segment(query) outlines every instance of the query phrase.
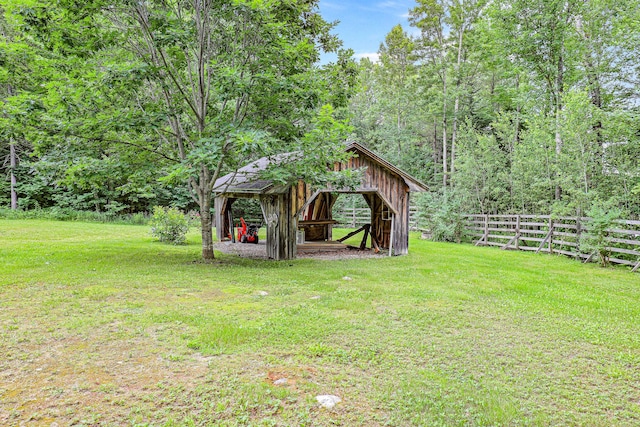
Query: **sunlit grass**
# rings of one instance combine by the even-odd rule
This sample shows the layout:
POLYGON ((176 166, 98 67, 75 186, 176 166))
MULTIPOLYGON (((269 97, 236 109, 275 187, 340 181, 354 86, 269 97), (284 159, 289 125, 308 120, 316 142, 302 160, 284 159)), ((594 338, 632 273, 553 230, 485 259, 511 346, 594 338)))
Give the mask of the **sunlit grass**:
POLYGON ((640 276, 623 269, 602 269, 565 258, 429 242, 412 237, 409 256, 335 261, 304 259, 282 262, 244 259, 216 252, 217 259, 209 264, 200 260, 200 243, 197 230, 192 231, 185 246, 171 246, 152 241, 148 227, 139 226, 16 220, 0 222, 0 405, 0 424, 58 424, 243 425, 636 425, 640 424, 640 276), (336 394, 344 400, 331 411, 317 407, 316 394, 336 394), (288 378, 285 385, 273 385, 274 378, 288 378))

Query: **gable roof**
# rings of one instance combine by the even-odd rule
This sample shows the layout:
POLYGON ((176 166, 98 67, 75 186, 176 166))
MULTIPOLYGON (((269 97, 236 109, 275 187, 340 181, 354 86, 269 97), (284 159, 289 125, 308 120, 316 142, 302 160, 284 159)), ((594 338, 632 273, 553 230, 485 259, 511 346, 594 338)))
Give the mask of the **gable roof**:
MULTIPOLYGON (((277 155, 264 157, 250 163, 234 172, 228 174, 217 179, 213 188, 213 192, 219 194, 231 193, 242 194, 256 194, 285 192, 287 187, 277 185, 272 181, 260 177, 261 172, 265 170, 272 164, 279 164, 296 160, 300 157, 300 152, 292 152, 277 155)), ((401 177, 412 192, 422 192, 429 191, 428 186, 392 164, 377 154, 355 141, 348 141, 345 146, 345 151, 352 151, 362 153, 393 173, 401 177)))
POLYGON ((272 164, 280 164, 298 157, 298 153, 284 153, 279 155, 262 157, 237 170, 217 179, 213 188, 213 192, 221 194, 226 193, 247 193, 258 194, 262 193, 274 185, 273 181, 261 178, 260 173, 267 169, 272 164))
POLYGON ((355 151, 359 151, 369 157, 373 160, 401 177, 413 192, 424 192, 429 191, 428 186, 386 160, 373 151, 354 141, 349 141, 346 146, 346 151, 354 150, 355 151))

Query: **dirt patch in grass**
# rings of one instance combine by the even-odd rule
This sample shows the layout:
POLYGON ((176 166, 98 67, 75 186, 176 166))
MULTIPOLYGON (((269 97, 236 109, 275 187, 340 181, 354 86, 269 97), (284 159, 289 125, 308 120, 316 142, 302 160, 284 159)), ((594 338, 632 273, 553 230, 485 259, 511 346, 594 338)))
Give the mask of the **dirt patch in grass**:
MULTIPOLYGON (((82 337, 64 334, 27 343, 16 342, 2 350, 11 356, 5 361, 0 372, 0 381, 3 385, 0 413, 0 425, 10 425, 25 421, 33 425, 48 425, 55 420, 61 425, 86 424, 118 424, 137 411, 146 411, 152 408, 163 383, 189 391, 194 389, 208 372, 208 360, 188 352, 173 356, 176 347, 159 345, 158 341, 143 333, 140 337, 130 333, 125 339, 113 339, 108 328, 99 328, 82 337)), ((161 416, 155 421, 163 421, 161 416)))

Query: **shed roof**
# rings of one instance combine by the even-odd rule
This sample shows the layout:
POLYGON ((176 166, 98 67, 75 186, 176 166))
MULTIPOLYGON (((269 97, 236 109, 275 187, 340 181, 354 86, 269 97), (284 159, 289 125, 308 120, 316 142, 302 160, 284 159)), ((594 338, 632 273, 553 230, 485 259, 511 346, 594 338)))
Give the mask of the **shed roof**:
MULTIPOLYGON (((280 192, 280 186, 269 180, 260 177, 261 172, 267 169, 270 164, 277 164, 297 160, 301 154, 297 152, 294 152, 264 157, 252 162, 245 166, 216 180, 213 189, 213 193, 223 194, 227 193, 244 194, 262 194, 267 192, 272 193, 280 192)), ((410 191, 417 192, 429 191, 428 187, 423 183, 397 167, 380 156, 357 142, 351 141, 346 143, 345 150, 363 154, 398 176, 400 176, 409 187, 410 191)), ((287 191, 283 186, 282 191, 287 191)))

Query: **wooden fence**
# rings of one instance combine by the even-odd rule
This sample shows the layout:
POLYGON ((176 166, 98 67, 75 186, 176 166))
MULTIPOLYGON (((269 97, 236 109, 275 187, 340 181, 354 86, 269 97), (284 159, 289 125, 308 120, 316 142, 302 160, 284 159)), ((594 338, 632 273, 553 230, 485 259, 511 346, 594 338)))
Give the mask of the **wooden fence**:
MULTIPOLYGON (((371 223, 371 216, 369 208, 345 208, 334 213, 334 219, 338 221, 339 226, 354 228, 362 226, 371 223)), ((410 206, 410 222, 409 226, 411 231, 419 230, 418 223, 419 214, 417 206, 410 206)))
MULTIPOLYGON (((562 254, 589 262, 594 254, 583 253, 580 249, 580 236, 588 231, 589 218, 567 217, 552 217, 548 215, 467 215, 467 234, 474 238, 475 245, 498 246, 502 249, 509 249, 562 254)), ((610 260, 612 263, 628 265, 633 267, 632 271, 638 271, 640 267, 640 221, 626 220, 618 220, 614 228, 608 230, 609 248, 611 252, 610 260)))

